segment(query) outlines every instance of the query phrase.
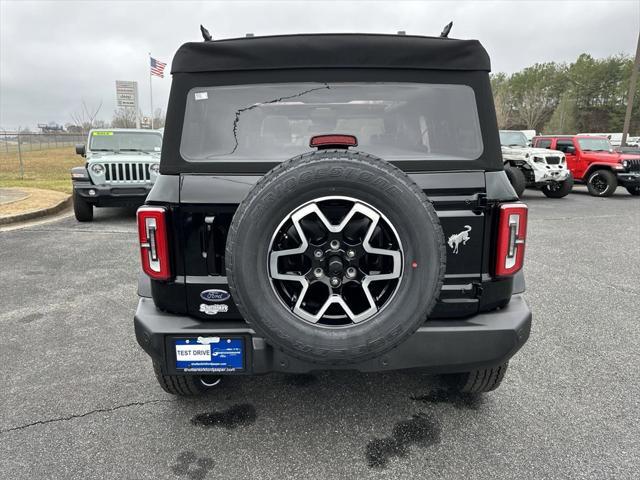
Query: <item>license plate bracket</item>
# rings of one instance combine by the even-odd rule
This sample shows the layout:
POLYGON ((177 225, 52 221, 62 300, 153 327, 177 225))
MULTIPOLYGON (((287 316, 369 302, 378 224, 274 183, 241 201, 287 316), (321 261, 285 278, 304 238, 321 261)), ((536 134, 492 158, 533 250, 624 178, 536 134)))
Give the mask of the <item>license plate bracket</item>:
POLYGON ((246 343, 244 336, 200 336, 198 337, 174 337, 169 341, 170 361, 170 367, 174 368, 176 372, 190 374, 203 374, 238 373, 246 371, 246 343))

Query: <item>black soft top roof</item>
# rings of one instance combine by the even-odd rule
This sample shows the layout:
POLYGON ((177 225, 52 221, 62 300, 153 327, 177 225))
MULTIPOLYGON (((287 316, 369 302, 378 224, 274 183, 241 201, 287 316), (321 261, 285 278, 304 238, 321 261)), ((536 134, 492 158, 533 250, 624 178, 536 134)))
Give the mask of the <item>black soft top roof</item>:
POLYGON ((204 42, 187 42, 179 48, 173 60, 171 73, 183 73, 281 69, 335 68, 370 68, 490 71, 490 62, 487 52, 477 40, 463 40, 435 37, 371 34, 302 34, 228 39, 204 42))

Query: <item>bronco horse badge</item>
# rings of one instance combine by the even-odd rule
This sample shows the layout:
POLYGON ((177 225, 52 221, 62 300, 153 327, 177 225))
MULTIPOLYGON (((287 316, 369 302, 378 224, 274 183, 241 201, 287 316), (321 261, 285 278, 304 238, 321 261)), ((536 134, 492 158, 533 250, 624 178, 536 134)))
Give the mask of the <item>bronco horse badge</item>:
POLYGON ((465 225, 463 231, 457 234, 451 235, 448 240, 449 247, 453 249, 453 254, 458 254, 458 249, 461 242, 464 246, 470 239, 469 233, 472 229, 470 225, 465 225))

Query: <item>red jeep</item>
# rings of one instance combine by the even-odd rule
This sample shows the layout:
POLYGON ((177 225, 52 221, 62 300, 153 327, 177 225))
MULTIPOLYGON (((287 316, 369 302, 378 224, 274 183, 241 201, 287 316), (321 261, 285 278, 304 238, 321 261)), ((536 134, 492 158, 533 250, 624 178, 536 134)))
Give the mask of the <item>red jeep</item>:
POLYGON ((608 138, 603 136, 571 135, 537 136, 532 139, 532 146, 536 148, 545 148, 564 152, 568 168, 571 172, 576 182, 586 183, 590 195, 604 197, 613 195, 618 185, 624 186, 631 195, 640 196, 640 155, 628 154, 615 152, 608 138))

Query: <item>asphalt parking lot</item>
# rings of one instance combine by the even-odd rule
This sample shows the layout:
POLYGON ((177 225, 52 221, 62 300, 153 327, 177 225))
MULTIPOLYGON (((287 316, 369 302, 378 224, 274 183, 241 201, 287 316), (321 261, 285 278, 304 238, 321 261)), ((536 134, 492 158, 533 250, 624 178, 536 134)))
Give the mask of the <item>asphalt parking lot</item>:
POLYGON ((211 478, 396 478, 637 478, 640 462, 640 203, 620 188, 614 198, 591 198, 581 186, 573 194, 560 200, 547 199, 538 192, 526 191, 530 214, 526 267, 527 297, 535 317, 530 341, 512 361, 501 389, 481 397, 452 396, 443 389, 442 381, 415 373, 369 374, 346 372, 298 376, 276 375, 252 378, 230 378, 212 395, 199 399, 178 399, 164 393, 156 384, 149 359, 135 341, 132 324, 139 261, 133 212, 116 209, 97 210, 94 223, 78 224, 73 217, 16 230, 0 232, 0 362, 2 369, 0 396, 0 470, 3 478, 182 478, 192 480, 211 478))

